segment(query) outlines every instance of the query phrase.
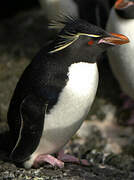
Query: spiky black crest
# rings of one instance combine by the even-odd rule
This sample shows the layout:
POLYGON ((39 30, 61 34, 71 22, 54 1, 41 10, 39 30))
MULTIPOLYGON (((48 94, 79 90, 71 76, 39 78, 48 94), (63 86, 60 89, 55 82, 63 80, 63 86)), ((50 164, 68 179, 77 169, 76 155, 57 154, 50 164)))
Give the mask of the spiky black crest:
POLYGON ((53 50, 49 52, 52 53, 58 51, 66 47, 71 44, 76 40, 82 35, 83 36, 88 36, 92 38, 98 38, 106 36, 106 32, 102 29, 96 26, 91 24, 84 20, 74 17, 68 16, 64 16, 64 18, 62 17, 59 21, 58 19, 52 23, 50 27, 53 28, 60 29, 60 31, 57 37, 56 44, 53 50))
POLYGON ((66 30, 68 33, 72 34, 76 34, 80 33, 87 34, 100 35, 98 36, 105 34, 105 31, 104 31, 100 28, 87 22, 87 21, 77 18, 79 17, 74 17, 65 15, 63 16, 58 16, 60 17, 56 19, 58 20, 52 21, 51 25, 50 23, 50 28, 66 30))

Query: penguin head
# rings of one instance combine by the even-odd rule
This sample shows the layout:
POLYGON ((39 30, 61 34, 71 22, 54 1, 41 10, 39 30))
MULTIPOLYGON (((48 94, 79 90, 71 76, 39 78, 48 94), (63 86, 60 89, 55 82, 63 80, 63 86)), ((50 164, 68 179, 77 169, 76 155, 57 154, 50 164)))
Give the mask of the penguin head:
POLYGON ((75 59, 84 59, 88 60, 89 58, 93 60, 93 62, 97 60, 100 55, 109 47, 113 47, 112 46, 124 44, 129 42, 128 38, 121 34, 109 33, 105 31, 101 28, 97 26, 91 24, 86 21, 76 18, 78 19, 70 19, 65 22, 64 21, 64 26, 58 35, 54 43, 55 44, 51 50, 50 49, 50 53, 61 53, 64 51, 71 54, 75 59))
POLYGON ((134 0, 117 0, 114 6, 115 9, 117 13, 120 17, 130 19, 134 19, 134 0))

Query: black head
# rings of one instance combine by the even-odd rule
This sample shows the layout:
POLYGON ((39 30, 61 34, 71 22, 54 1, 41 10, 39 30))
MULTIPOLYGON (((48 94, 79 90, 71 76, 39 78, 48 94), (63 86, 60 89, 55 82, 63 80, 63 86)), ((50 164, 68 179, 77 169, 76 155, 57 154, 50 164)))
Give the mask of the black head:
POLYGON ((114 7, 115 7, 115 9, 119 16, 123 17, 121 18, 134 19, 134 0, 117 0, 114 7))
POLYGON ((66 52, 75 59, 80 60, 84 60, 88 61, 90 59, 94 62, 107 48, 112 46, 124 44, 128 42, 129 42, 128 38, 122 35, 109 33, 100 28, 85 21, 80 19, 67 19, 67 20, 64 24, 63 28, 54 42, 49 52, 50 54, 57 53, 62 53, 66 52))

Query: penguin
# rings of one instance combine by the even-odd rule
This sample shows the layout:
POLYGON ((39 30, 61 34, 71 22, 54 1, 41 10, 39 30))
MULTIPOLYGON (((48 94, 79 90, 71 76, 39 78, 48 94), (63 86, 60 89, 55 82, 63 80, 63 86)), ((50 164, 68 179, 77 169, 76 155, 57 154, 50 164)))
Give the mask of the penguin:
POLYGON ((124 44, 129 42, 128 38, 122 35, 109 33, 98 27, 78 18, 66 18, 66 21, 59 22, 63 25, 63 29, 59 32, 54 40, 45 46, 40 51, 33 59, 24 71, 17 84, 10 103, 7 117, 8 121, 11 145, 8 155, 10 160, 17 164, 21 164, 26 168, 37 167, 42 162, 48 162, 54 166, 63 167, 64 165, 62 154, 61 152, 58 159, 51 155, 58 152, 65 145, 81 126, 90 109, 96 94, 98 83, 98 75, 97 62, 101 54, 109 47, 124 44))
MULTIPOLYGON (((134 25, 134 0, 126 0, 128 1, 122 0, 117 0, 114 6, 111 11, 107 24, 106 30, 110 32, 122 33, 129 37, 131 43, 125 45, 121 47, 121 46, 116 48, 110 49, 107 52, 110 65, 113 72, 113 73, 118 81, 121 88, 125 94, 126 94, 133 99, 134 99, 134 82, 133 78, 134 74, 134 65, 133 61, 134 53, 134 31, 133 33, 134 25)), ((128 101, 124 103, 124 107, 128 106, 132 106, 132 102, 128 101), (131 105, 126 105, 129 104, 131 105)))

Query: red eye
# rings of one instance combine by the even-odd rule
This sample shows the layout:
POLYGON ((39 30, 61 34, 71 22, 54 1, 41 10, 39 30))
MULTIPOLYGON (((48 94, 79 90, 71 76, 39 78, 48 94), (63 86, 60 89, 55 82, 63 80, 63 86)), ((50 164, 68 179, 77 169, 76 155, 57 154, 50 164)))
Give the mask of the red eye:
POLYGON ((88 43, 88 45, 93 45, 94 43, 93 39, 92 41, 91 39, 88 43))

